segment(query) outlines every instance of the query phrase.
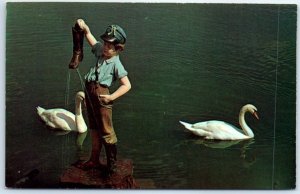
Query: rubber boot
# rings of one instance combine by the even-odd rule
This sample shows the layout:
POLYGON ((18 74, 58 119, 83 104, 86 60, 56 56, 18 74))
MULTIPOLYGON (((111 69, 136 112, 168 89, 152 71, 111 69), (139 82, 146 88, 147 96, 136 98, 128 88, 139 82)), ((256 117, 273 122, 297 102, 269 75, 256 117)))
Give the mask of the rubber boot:
POLYGON ((99 141, 99 132, 95 130, 90 130, 91 137, 92 141, 92 149, 91 151, 89 160, 80 163, 75 165, 77 167, 83 170, 97 169, 101 169, 104 168, 100 163, 99 159, 102 147, 102 142, 99 141))
POLYGON ((81 29, 77 23, 76 23, 74 27, 72 27, 73 43, 73 55, 71 60, 69 64, 69 68, 72 69, 76 69, 79 65, 79 64, 83 59, 83 46, 84 34, 84 30, 81 29))
POLYGON ((117 167, 116 163, 117 159, 117 148, 116 144, 105 144, 106 155, 107 159, 107 173, 108 177, 110 177, 116 173, 117 171, 117 167))
POLYGON ((90 131, 90 135, 92 142, 92 148, 90 158, 91 161, 95 162, 99 162, 99 158, 102 146, 102 142, 100 142, 100 136, 99 131, 92 129, 90 131))

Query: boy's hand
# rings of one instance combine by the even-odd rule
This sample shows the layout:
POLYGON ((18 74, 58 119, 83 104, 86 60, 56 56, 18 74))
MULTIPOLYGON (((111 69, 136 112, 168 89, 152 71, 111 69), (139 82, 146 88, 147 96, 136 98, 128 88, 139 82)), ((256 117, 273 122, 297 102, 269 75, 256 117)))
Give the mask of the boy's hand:
POLYGON ((79 19, 78 18, 77 23, 82 30, 86 31, 87 29, 88 28, 83 19, 79 19))
POLYGON ((112 96, 110 95, 100 95, 100 97, 105 103, 109 103, 109 102, 113 101, 112 96))
POLYGON ((76 25, 84 31, 86 38, 90 46, 94 46, 97 42, 96 38, 93 35, 90 30, 88 25, 87 25, 83 19, 77 19, 76 24, 76 25))

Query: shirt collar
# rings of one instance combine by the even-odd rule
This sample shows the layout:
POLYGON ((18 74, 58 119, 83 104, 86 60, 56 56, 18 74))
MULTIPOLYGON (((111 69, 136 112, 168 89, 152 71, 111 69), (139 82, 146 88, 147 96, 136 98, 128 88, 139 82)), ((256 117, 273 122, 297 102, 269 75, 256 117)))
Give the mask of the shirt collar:
POLYGON ((114 56, 106 60, 103 60, 107 63, 111 63, 115 61, 117 59, 118 59, 119 56, 117 55, 115 56, 114 56))

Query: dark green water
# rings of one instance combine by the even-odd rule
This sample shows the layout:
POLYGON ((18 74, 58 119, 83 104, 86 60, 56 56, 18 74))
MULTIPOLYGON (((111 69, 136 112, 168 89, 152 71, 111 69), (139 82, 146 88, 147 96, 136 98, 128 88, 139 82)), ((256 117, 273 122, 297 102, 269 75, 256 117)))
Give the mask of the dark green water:
MULTIPOLYGON (((67 68, 72 52, 71 26, 77 18, 83 18, 97 37, 104 31, 106 26, 115 22, 126 29, 128 37, 126 49, 121 56, 132 83, 132 90, 114 103, 114 123, 119 140, 119 157, 130 158, 134 161, 134 175, 136 179, 151 179, 159 189, 289 189, 295 187, 296 93, 296 5, 204 4, 166 4, 46 3, 7 3, 6 57, 6 186, 13 187, 14 183, 27 172, 33 169, 41 171, 30 186, 36 188, 59 188, 59 177, 64 169, 77 160, 80 155, 89 153, 91 140, 88 134, 82 152, 77 151, 75 143, 78 134, 57 135, 38 120, 35 107, 40 106, 47 108, 65 107, 67 68), (240 107, 250 102, 258 108, 259 122, 248 115, 246 119, 253 130, 256 137, 251 141, 231 142, 231 146, 218 141, 206 141, 185 131, 178 121, 183 120, 191 123, 212 119, 223 120, 238 126, 238 115, 240 107)), ((70 103, 66 108, 74 112, 74 95, 81 87, 76 71, 71 71, 70 103)), ((79 69, 82 75, 86 73, 94 60, 87 42, 85 42, 85 58, 79 69)))

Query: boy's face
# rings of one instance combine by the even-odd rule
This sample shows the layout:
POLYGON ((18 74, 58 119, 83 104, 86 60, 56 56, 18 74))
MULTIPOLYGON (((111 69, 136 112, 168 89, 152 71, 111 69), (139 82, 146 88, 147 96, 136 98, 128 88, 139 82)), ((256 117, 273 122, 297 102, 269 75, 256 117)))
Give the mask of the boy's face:
POLYGON ((106 57, 109 58, 114 56, 117 55, 117 50, 116 52, 114 44, 104 41, 103 52, 102 54, 106 57))

